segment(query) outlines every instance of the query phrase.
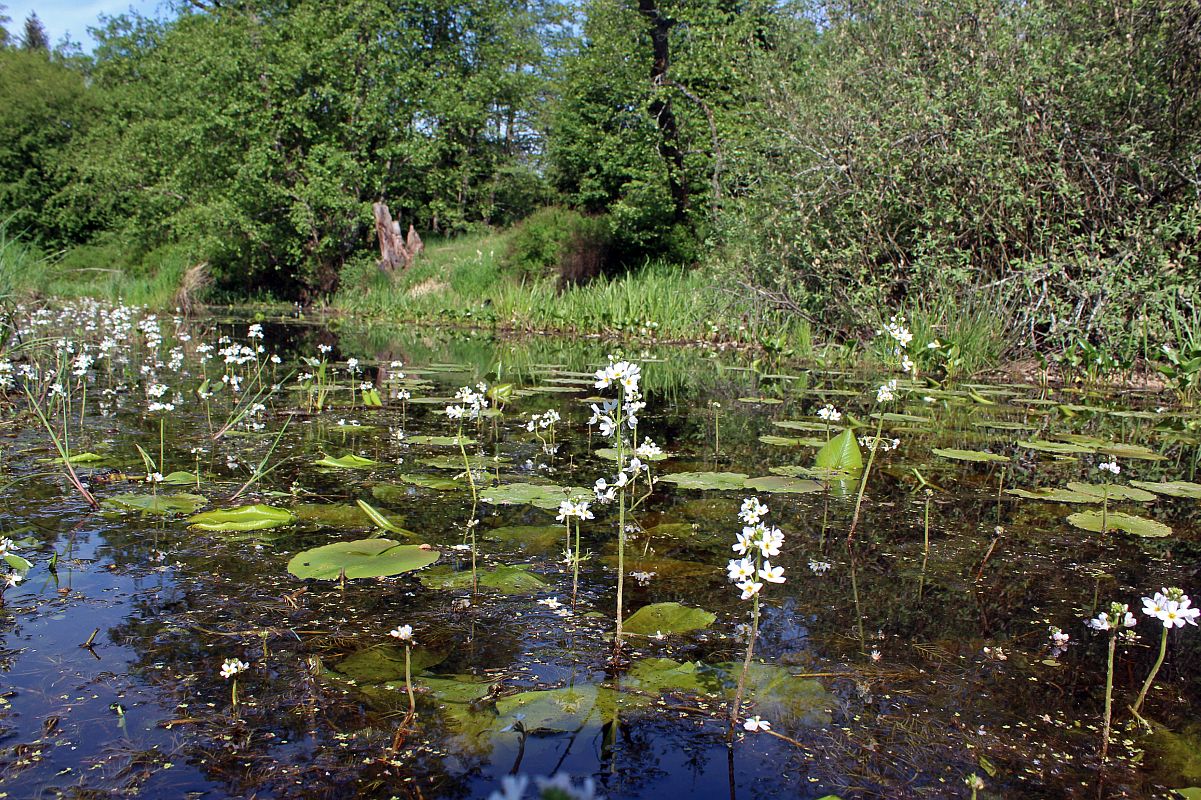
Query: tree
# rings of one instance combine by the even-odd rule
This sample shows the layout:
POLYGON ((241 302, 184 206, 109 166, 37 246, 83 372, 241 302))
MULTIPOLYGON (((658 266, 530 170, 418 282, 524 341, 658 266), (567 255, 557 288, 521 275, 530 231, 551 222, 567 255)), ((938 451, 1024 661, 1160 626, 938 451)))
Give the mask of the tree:
POLYGON ((0 3, 0 48, 8 46, 10 39, 10 35, 6 27, 9 22, 11 22, 11 18, 4 13, 7 9, 6 5, 0 3))
POLYGON ((48 51, 50 47, 48 36, 42 23, 35 12, 31 12, 24 23, 24 34, 22 40, 22 47, 27 51, 48 51))

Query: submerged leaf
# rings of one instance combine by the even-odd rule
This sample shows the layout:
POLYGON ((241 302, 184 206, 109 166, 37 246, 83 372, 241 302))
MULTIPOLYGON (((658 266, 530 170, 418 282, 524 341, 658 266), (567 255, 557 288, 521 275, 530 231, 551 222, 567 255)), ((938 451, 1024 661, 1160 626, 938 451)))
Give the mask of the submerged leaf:
POLYGON ((641 608, 624 621, 623 628, 626 632, 643 635, 655 635, 659 633, 683 633, 708 627, 715 621, 716 615, 702 609, 689 607, 673 602, 665 602, 652 604, 641 608))
POLYGON ((355 541, 334 543, 310 549, 297 554, 289 561, 287 569, 293 575, 299 578, 312 578, 330 580, 339 579, 344 572, 346 578, 361 578, 391 576, 426 567, 438 560, 440 552, 420 545, 401 544, 392 540, 379 538, 372 538, 355 541))
POLYGON ((1140 502, 1149 502, 1157 499, 1154 494, 1135 487, 1118 484, 1094 484, 1079 482, 1069 482, 1066 487, 1071 491, 1094 495, 1099 501, 1103 501, 1107 496, 1109 500, 1130 500, 1140 502))

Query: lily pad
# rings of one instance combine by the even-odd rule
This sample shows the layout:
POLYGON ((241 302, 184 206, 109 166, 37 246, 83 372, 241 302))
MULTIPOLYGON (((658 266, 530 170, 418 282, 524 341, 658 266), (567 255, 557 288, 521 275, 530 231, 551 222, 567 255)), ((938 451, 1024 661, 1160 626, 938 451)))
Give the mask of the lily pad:
POLYGON ((747 479, 743 487, 751 490, 772 493, 800 494, 821 491, 825 488, 823 483, 816 481, 776 475, 771 475, 747 479))
MULTIPOLYGON (((823 726, 829 725, 831 720, 830 710, 835 700, 818 679, 794 677, 786 668, 771 664, 751 663, 746 680, 748 695, 752 698, 755 711, 775 723, 786 725, 823 726)), ((737 680, 737 673, 741 665, 731 665, 728 680, 731 684, 737 680)))
POLYGON ((644 658, 634 663, 626 675, 629 686, 651 694, 669 691, 681 691, 699 694, 704 693, 714 681, 706 679, 701 669, 703 665, 693 662, 680 663, 667 658, 644 658))
POLYGON ((1094 484, 1079 482, 1069 482, 1066 487, 1071 491, 1094 495, 1099 501, 1104 500, 1106 496, 1111 500, 1130 500, 1140 502, 1149 502, 1157 499, 1154 494, 1136 487, 1119 484, 1094 484))
POLYGON ((396 476, 401 481, 412 485, 439 491, 449 491, 462 488, 462 485, 451 479, 433 475, 407 474, 396 476))
POLYGON ((821 447, 825 445, 825 440, 811 437, 788 437, 769 434, 758 436, 759 441, 765 444, 776 446, 789 447, 807 446, 808 447, 821 447))
MULTIPOLYGON (((613 461, 617 461, 617 451, 614 447, 597 448, 593 453, 598 457, 613 461)), ((645 462, 657 462, 666 460, 670 455, 666 453, 657 453, 659 454, 638 457, 645 462)), ((627 448, 624 453, 627 460, 635 455, 631 449, 627 448)))
POLYGON ((1157 494, 1180 498, 1195 499, 1201 499, 1201 484, 1185 481, 1152 482, 1132 480, 1131 485, 1157 494))
POLYGON ((1102 498, 1095 495, 1072 491, 1060 488, 1044 487, 1032 490, 1013 489, 1005 490, 1006 494, 1026 499, 1039 500, 1051 502, 1091 504, 1102 502, 1102 498))
POLYGON ((782 420, 771 422, 775 426, 792 430, 796 430, 816 432, 839 432, 843 430, 843 426, 835 424, 829 424, 821 422, 782 420))
POLYGON ((379 465, 377 461, 352 454, 348 454, 338 458, 333 458, 326 456, 314 462, 316 465, 333 468, 350 469, 364 469, 379 465))
POLYGON ((1056 442, 1041 440, 1018 440, 1017 445, 1024 448, 1059 455, 1090 454, 1096 452, 1092 448, 1076 444, 1064 442, 1056 442))
POLYGON ((982 451, 960 449, 944 448, 933 448, 932 453, 939 456, 955 460, 974 462, 1007 462, 1011 460, 1008 457, 982 451))
POLYGON ((580 487, 565 487, 554 484, 545 484, 513 483, 491 488, 481 491, 480 496, 483 501, 498 505, 529 505, 548 510, 556 510, 564 500, 575 498, 590 498, 594 495, 591 489, 580 487))
POLYGON ((680 472, 662 476, 658 479, 663 482, 676 484, 681 489, 716 490, 741 490, 749 476, 743 473, 721 472, 680 472))
POLYGON ((476 444, 476 440, 467 436, 462 437, 462 441, 456 436, 415 435, 406 438, 405 441, 411 444, 438 446, 458 446, 461 444, 465 446, 476 444))
MULTIPOLYGON (((291 507, 290 510, 298 520, 326 527, 347 530, 364 530, 372 527, 372 522, 362 509, 356 505, 344 504, 302 503, 291 507)), ((403 518, 389 514, 389 521, 393 524, 399 526, 403 524, 403 518)))
POLYGON ((716 615, 702 609, 689 607, 673 602, 665 602, 652 604, 641 608, 624 621, 623 630, 633 634, 652 635, 659 633, 683 633, 706 628, 715 621, 716 615))
POLYGON ((290 511, 261 504, 256 504, 228 509, 221 509, 198 514, 188 519, 189 524, 202 530, 217 531, 247 531, 268 529, 292 523, 297 518, 290 511))
POLYGON ((287 569, 294 577, 331 580, 340 578, 344 572, 346 578, 361 578, 391 576, 423 568, 437 561, 440 556, 440 552, 421 545, 401 544, 392 540, 380 538, 371 538, 356 541, 335 543, 310 549, 297 554, 289 561, 287 569))
POLYGON ((737 398, 737 401, 742 403, 756 405, 777 405, 782 404, 783 401, 777 398, 763 397, 751 397, 750 396, 737 398))
POLYGON ((104 504, 126 510, 133 510, 145 513, 161 515, 176 514, 191 514, 208 503, 208 499, 201 495, 185 493, 173 494, 144 494, 136 493, 111 496, 104 499, 104 504))
POLYGON ((193 473, 185 471, 173 471, 163 477, 162 483, 166 485, 180 486, 185 485, 198 485, 198 477, 193 473))
POLYGON ((523 727, 527 730, 575 731, 583 728, 588 721, 601 722, 596 710, 598 689, 594 684, 550 690, 524 692, 499 699, 496 703, 497 712, 504 717, 521 716, 523 727))
MULTIPOLYGON (((418 463, 437 469, 464 470, 464 459, 460 456, 446 455, 420 459, 418 463)), ((511 463, 511 458, 503 456, 497 457, 488 457, 473 455, 469 455, 467 462, 472 470, 491 469, 497 465, 511 463)))
POLYGON ((1067 519, 1074 526, 1091 532, 1101 532, 1103 521, 1106 531, 1120 531, 1146 538, 1162 538, 1172 534, 1172 529, 1167 525, 1159 521, 1118 512, 1111 511, 1105 514, 1098 510, 1088 510, 1070 515, 1067 519))

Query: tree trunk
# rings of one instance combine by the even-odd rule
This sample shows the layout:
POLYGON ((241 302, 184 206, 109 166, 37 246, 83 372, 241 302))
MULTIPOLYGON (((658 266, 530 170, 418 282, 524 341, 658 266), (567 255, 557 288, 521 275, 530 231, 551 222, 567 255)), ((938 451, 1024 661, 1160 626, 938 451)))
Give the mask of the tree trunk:
POLYGON ((412 263, 417 254, 423 250, 423 244, 414 227, 410 225, 407 238, 402 235, 399 223, 393 220, 386 203, 376 201, 373 205, 376 232, 380 250, 380 258, 378 264, 381 271, 390 274, 407 269, 412 263))
POLYGON ((665 163, 670 193, 673 200, 675 222, 683 222, 690 203, 689 191, 686 179, 684 154, 680 147, 678 125, 669 98, 664 98, 659 86, 668 81, 667 75, 670 64, 669 43, 669 32, 676 22, 663 15, 656 5, 656 0, 638 0, 639 13, 649 22, 653 53, 653 58, 650 76, 656 94, 648 109, 655 119, 660 132, 659 152, 665 163))

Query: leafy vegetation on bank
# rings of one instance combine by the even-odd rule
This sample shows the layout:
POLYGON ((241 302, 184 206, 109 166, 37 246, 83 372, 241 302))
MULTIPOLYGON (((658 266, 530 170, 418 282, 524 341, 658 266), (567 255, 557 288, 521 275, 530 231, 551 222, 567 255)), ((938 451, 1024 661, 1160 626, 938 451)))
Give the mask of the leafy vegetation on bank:
POLYGON ((128 14, 103 21, 93 54, 46 46, 44 36, 2 37, 0 68, 0 218, 10 219, 8 231, 52 255, 26 283, 44 292, 163 301, 192 265, 207 263, 213 301, 268 297, 319 302, 341 293, 339 303, 412 319, 439 312, 579 330, 624 330, 650 320, 694 331, 698 322, 764 337, 783 326, 781 349, 804 349, 804 336, 834 342, 862 340, 881 324, 883 308, 907 308, 916 330, 988 358, 1037 349, 1061 353, 1073 369, 1112 369, 1198 338, 1201 235, 1201 25, 1189 0, 1115 6, 1095 0, 969 0, 712 4, 706 0, 592 0, 576 5, 490 0, 445 3, 356 0, 333 7, 313 0, 254 0, 237 4, 189 3, 163 22, 128 14), (388 286, 375 272, 374 201, 432 242, 424 263, 388 286), (441 259, 517 225, 506 250, 436 276, 441 259))

